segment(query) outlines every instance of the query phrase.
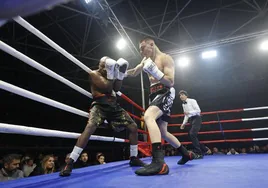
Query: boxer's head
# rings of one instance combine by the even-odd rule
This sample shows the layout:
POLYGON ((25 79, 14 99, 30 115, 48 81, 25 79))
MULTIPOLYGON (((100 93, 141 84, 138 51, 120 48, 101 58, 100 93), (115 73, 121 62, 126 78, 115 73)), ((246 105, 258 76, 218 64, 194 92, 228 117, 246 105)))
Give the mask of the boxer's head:
POLYGON ((145 38, 141 40, 140 40, 139 44, 139 48, 140 52, 143 57, 153 57, 155 54, 155 50, 156 46, 154 40, 150 38, 147 37, 145 38))
POLYGON ((101 58, 99 62, 99 70, 104 70, 105 68, 105 62, 108 57, 106 56, 105 56, 101 58))
POLYGON ((105 67, 105 63, 106 59, 110 58, 107 56, 105 56, 101 58, 99 62, 99 68, 98 70, 105 78, 107 74, 105 67))

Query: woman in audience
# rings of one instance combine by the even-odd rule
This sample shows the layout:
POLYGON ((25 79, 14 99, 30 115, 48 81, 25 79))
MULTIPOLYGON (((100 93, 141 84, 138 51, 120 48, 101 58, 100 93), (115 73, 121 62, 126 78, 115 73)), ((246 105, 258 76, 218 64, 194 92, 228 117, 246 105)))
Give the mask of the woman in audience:
POLYGON ((96 158, 97 160, 95 164, 96 165, 106 164, 105 159, 105 157, 103 153, 97 153, 96 158))
POLYGON ((54 158, 53 155, 46 155, 42 160, 40 166, 37 166, 34 170, 29 176, 34 176, 38 175, 49 174, 55 172, 54 158))

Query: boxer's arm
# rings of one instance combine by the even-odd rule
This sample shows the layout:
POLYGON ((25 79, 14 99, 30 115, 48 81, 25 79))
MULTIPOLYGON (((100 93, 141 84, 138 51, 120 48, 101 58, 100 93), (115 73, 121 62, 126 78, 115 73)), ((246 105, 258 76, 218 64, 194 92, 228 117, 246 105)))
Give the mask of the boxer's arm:
POLYGON ((94 75, 94 71, 90 71, 89 73, 88 71, 89 78, 89 82, 92 82, 92 78, 94 75))
POLYGON ((174 78, 175 74, 174 67, 174 62, 172 57, 171 56, 167 56, 162 60, 164 69, 163 71, 164 75, 160 81, 163 84, 169 87, 173 87, 174 85, 174 78))
POLYGON ((138 64, 135 68, 127 70, 127 77, 136 77, 138 75, 143 71, 144 61, 146 58, 143 58, 143 59, 140 64, 138 64))
POLYGON ((120 91, 122 84, 122 80, 115 80, 114 82, 113 89, 115 92, 120 91))

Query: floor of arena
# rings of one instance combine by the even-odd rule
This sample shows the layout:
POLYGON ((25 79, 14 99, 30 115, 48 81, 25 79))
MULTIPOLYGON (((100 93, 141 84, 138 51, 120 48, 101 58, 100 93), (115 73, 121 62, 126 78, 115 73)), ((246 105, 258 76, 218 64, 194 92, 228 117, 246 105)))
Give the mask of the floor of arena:
MULTIPOLYGON (((175 188, 181 187, 182 188, 236 188, 268 188, 268 182, 267 174, 268 164, 268 154, 247 154, 243 155, 235 155, 229 156, 223 155, 205 156, 205 158, 201 160, 194 160, 182 166, 178 166, 177 162, 180 156, 172 157, 166 157, 165 160, 170 167, 170 171, 169 175, 161 176, 150 176, 144 177, 135 175, 134 172, 138 167, 128 167, 128 161, 123 161, 88 167, 74 170, 72 175, 68 177, 59 177, 58 173, 33 177, 5 182, 0 183, 0 188, 14 188, 12 187, 29 188, 48 188, 52 187, 79 188, 89 187, 96 188, 158 188, 162 187, 175 188)), ((144 162, 150 162, 151 158, 145 158, 144 162)))

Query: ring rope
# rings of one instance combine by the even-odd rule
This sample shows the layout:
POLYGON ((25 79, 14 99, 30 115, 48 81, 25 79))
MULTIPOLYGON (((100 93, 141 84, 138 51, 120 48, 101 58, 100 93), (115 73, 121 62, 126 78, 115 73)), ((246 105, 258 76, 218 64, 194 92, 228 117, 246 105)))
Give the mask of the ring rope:
MULTIPOLYGON (((76 139, 82 134, 79 133, 75 133, 63 131, 56 130, 52 130, 40 128, 31 127, 27 126, 10 124, 2 123, 0 123, 0 133, 16 134, 29 135, 34 136, 53 137, 63 138, 76 139)), ((117 142, 127 142, 128 144, 129 140, 128 139, 124 139, 120 138, 103 136, 93 135, 91 135, 89 139, 90 140, 98 141, 117 142)), ((140 141, 138 141, 138 144, 144 145, 148 145, 148 143, 140 141)))
POLYGON ((13 56, 19 59, 23 62, 29 65, 46 74, 63 83, 74 89, 79 92, 91 98, 92 98, 92 94, 80 87, 71 82, 63 77, 59 75, 47 68, 40 64, 34 60, 23 54, 5 43, 0 40, 0 49, 13 56))
MULTIPOLYGON (((50 46, 59 52, 64 56, 70 60, 85 71, 88 72, 89 72, 93 71, 76 58, 61 47, 37 29, 32 25, 25 20, 19 16, 12 19, 30 32, 32 33, 42 40, 50 46)), ((142 111, 146 111, 138 105, 133 101, 130 99, 125 95, 120 92, 117 92, 118 95, 129 102, 130 102, 136 107, 142 111)))
MULTIPOLYGON (((250 132, 259 131, 263 131, 268 130, 268 128, 254 128, 252 129, 245 129, 235 130, 231 130, 215 131, 210 131, 202 132, 198 132, 198 134, 216 134, 224 132, 224 133, 228 133, 241 132, 250 132)), ((173 133, 174 136, 179 136, 188 135, 188 133, 173 133)))
POLYGON ((70 106, 64 104, 48 98, 32 92, 26 90, 8 83, 1 80, 0 81, 0 88, 5 90, 19 95, 39 102, 42 103, 67 111, 84 117, 88 117, 89 113, 85 112, 70 106))
MULTIPOLYGON (((79 133, 74 133, 62 131, 54 130, 50 130, 41 128, 37 128, 19 125, 10 124, 0 123, 0 132, 3 133, 17 134, 30 135, 36 136, 53 137, 65 138, 76 139, 82 134, 79 133)), ((126 140, 125 139, 110 137, 103 136, 91 135, 89 139, 90 140, 105 141, 126 142, 126 140)))
MULTIPOLYGON (((240 109, 226 110, 217 111, 209 112, 202 112, 201 115, 217 114, 220 113, 228 113, 239 112, 248 111, 263 110, 268 109, 268 106, 263 106, 265 107, 261 107, 245 108, 240 109)), ((184 116, 184 114, 175 114, 170 116, 173 118, 180 117, 182 117, 184 116)))
MULTIPOLYGON (((85 95, 91 98, 92 98, 92 94, 91 94, 83 89, 76 85, 59 75, 58 75, 52 71, 41 65, 35 61, 14 49, 1 41, 1 49, 11 55, 16 57, 29 65, 30 65, 48 75, 58 80, 85 95)), ((80 61, 54 42, 41 32, 25 20, 19 16, 15 18, 12 19, 30 32, 32 33, 42 40, 50 46, 59 52, 74 63, 87 72, 93 71, 85 65, 80 61)), ((146 111, 145 110, 125 95, 119 91, 118 90, 117 95, 122 97, 125 100, 129 102, 137 108, 142 111, 146 111)))
MULTIPOLYGON (((0 88, 7 91, 17 94, 26 98, 28 98, 54 107, 59 109, 73 113, 84 117, 88 118, 89 114, 89 113, 83 111, 70 106, 64 104, 48 98, 32 92, 16 86, 0 80, 0 88)), ((136 119, 140 120, 142 119, 134 115, 129 112, 127 113, 131 114, 129 115, 136 119)))
MULTIPOLYGON (((267 120, 268 118, 268 117, 258 117, 256 118, 247 118, 237 119, 229 120, 213 121, 203 122, 201 123, 205 125, 210 124, 225 123, 241 122, 246 121, 250 121, 263 120, 267 120)), ((168 126, 172 127, 173 126, 180 126, 183 124, 169 124, 168 126)), ((190 125, 188 124, 190 123, 186 124, 186 125, 190 125)))

